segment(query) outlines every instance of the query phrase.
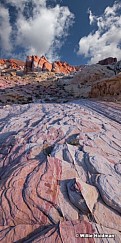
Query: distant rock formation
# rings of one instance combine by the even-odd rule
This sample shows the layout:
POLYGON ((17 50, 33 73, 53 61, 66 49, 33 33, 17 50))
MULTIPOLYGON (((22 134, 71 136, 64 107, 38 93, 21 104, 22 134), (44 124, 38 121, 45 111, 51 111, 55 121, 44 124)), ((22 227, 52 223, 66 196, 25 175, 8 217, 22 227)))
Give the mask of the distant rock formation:
POLYGON ((27 56, 25 66, 25 71, 27 72, 42 71, 46 71, 58 73, 66 73, 64 74, 74 72, 80 69, 79 68, 79 67, 72 66, 65 62, 60 61, 56 61, 52 63, 49 62, 44 56, 40 57, 36 56, 27 56))
POLYGON ((15 59, 0 59, 0 67, 1 71, 3 69, 13 69, 20 70, 24 69, 25 63, 24 61, 15 59))
POLYGON ((105 59, 99 61, 98 64, 102 65, 106 65, 113 64, 117 62, 117 58, 109 57, 105 59))

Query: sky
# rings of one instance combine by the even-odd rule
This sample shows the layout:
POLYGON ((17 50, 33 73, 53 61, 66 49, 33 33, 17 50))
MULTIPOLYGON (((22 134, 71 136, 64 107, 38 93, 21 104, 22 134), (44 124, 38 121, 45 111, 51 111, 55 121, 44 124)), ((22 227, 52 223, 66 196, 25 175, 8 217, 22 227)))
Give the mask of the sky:
POLYGON ((116 1, 112 0, 0 0, 0 58, 15 58, 25 60, 27 55, 36 55, 40 56, 45 55, 50 61, 59 60, 65 61, 73 65, 90 64, 94 64, 103 59, 111 56, 121 60, 121 0, 116 1))

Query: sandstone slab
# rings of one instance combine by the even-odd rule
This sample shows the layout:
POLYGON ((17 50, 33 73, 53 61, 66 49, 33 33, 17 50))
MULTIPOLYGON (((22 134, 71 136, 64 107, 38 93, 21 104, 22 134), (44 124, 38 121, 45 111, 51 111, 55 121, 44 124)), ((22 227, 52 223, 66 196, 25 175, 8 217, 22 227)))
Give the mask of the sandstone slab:
POLYGON ((121 197, 120 192, 120 174, 121 138, 120 111, 120 104, 100 102, 92 102, 88 100, 82 100, 65 103, 45 103, 39 102, 20 105, 8 105, 0 106, 0 195, 1 199, 0 212, 0 239, 2 243, 11 242, 60 242, 83 242, 85 243, 90 242, 101 243, 100 239, 92 237, 91 239, 80 239, 77 234, 82 233, 92 234, 97 233, 115 234, 115 238, 110 238, 103 239, 103 242, 120 242, 121 197), (115 112, 115 120, 114 122, 113 111, 115 112))

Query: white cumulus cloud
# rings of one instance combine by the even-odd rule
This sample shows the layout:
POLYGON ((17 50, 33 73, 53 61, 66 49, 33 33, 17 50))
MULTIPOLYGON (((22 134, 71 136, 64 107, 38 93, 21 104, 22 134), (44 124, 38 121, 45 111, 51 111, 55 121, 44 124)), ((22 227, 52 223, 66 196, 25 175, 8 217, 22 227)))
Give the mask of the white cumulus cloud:
POLYGON ((11 5, 16 7, 18 9, 22 11, 24 10, 25 6, 26 5, 30 3, 30 2, 34 4, 36 8, 37 7, 41 7, 39 6, 44 7, 46 7, 46 4, 47 0, 5 0, 5 2, 11 5))
POLYGON ((111 56, 116 57, 120 60, 121 58, 121 14, 120 16, 121 8, 121 3, 119 2, 115 2, 113 6, 111 7, 108 6, 105 10, 102 16, 94 16, 91 10, 89 10, 89 17, 90 25, 94 24, 95 22, 97 25, 97 30, 94 31, 87 36, 82 37, 79 42, 79 47, 78 54, 80 55, 84 55, 85 57, 90 59, 90 64, 96 63, 100 60, 111 56))
MULTIPOLYGON (((58 55, 58 51, 61 47, 64 42, 67 35, 68 35, 69 27, 73 24, 74 20, 74 15, 70 11, 68 7, 55 4, 55 7, 47 6, 47 0, 17 0, 5 0, 10 6, 14 6, 16 9, 18 14, 13 29, 9 21, 9 17, 10 12, 6 8, 6 16, 4 13, 4 21, 3 26, 5 26, 5 22, 9 25, 8 35, 5 31, 3 34, 3 40, 11 46, 12 46, 13 50, 21 48, 25 51, 23 54, 28 55, 33 55, 31 54, 40 55, 46 55, 51 61, 56 58, 57 60, 58 55), (14 37, 13 41, 10 42, 10 35, 14 37), (30 3, 31 5, 31 12, 30 9, 30 3)), ((5 43, 1 48, 5 49, 5 43)))
POLYGON ((9 14, 8 9, 4 7, 1 4, 0 7, 0 39, 1 45, 3 48, 3 50, 8 51, 9 51, 13 48, 12 47, 10 40, 12 29, 12 28, 9 21, 10 20, 9 18, 9 14))
POLYGON ((91 25, 95 22, 96 18, 92 13, 92 12, 89 8, 88 11, 90 24, 91 25))

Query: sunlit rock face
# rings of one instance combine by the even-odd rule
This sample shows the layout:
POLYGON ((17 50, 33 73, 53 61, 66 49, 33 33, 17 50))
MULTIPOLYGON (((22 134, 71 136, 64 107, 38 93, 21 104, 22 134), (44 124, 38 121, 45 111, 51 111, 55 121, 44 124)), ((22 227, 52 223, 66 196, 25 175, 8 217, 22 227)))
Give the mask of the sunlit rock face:
POLYGON ((53 63, 52 67, 52 71, 56 72, 57 73, 69 73, 74 72, 78 70, 78 67, 76 67, 72 66, 65 62, 57 61, 53 63))
POLYGON ((27 56, 26 61, 25 68, 26 72, 33 71, 51 71, 57 73, 63 73, 67 74, 68 73, 77 71, 79 68, 80 67, 75 67, 68 64, 69 63, 58 61, 54 61, 56 62, 50 63, 43 55, 42 57, 34 56, 27 56))
MULTIPOLYGON (((101 243, 102 239, 95 237, 94 239, 94 234, 112 234, 111 243, 120 243, 121 235, 121 141, 121 105, 113 103, 85 100, 72 101, 64 104, 50 103, 35 103, 20 105, 13 104, 13 105, 0 106, 0 194, 1 198, 0 211, 0 239, 2 243, 25 242, 43 242, 68 243, 72 242, 81 243, 101 243), (91 234, 93 238, 80 238, 78 234, 91 234)), ((103 242, 107 243, 107 238, 103 238, 103 242)))

